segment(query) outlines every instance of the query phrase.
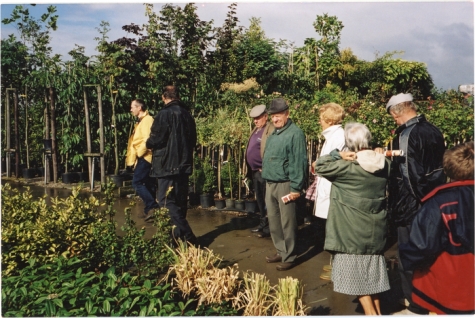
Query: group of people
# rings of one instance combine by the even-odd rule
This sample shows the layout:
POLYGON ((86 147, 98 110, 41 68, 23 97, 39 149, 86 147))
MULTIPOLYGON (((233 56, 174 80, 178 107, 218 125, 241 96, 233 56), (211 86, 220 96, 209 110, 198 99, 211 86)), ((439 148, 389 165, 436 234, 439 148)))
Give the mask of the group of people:
POLYGON ((129 139, 126 160, 127 166, 134 170, 132 183, 137 195, 144 201, 144 210, 138 216, 148 222, 153 221, 154 209, 166 207, 173 224, 173 238, 196 244, 196 238, 186 218, 187 212, 188 180, 193 168, 193 155, 197 140, 195 120, 179 99, 178 87, 170 85, 165 87, 162 93, 163 108, 153 119, 148 113, 147 108, 143 100, 137 99, 131 102, 131 114, 138 119, 134 130, 129 139))
MULTIPOLYGON (((386 106, 387 111, 398 124, 390 152, 380 148, 372 148, 371 133, 365 125, 358 123, 347 123, 343 128, 344 110, 339 104, 331 103, 319 106, 319 120, 325 140, 318 159, 310 165, 315 174, 314 211, 317 226, 325 237, 324 249, 331 253, 331 262, 323 268, 320 278, 332 280, 335 291, 357 296, 366 315, 381 315, 379 294, 390 289, 385 256, 389 217, 397 227, 400 277, 404 299, 400 300, 407 308, 394 314, 474 314, 474 142, 464 143, 446 151, 443 134, 422 115, 418 113, 411 94, 402 93, 391 97, 386 106), (393 150, 400 150, 398 157, 393 150)), ((248 177, 252 177, 255 192, 261 214, 261 223, 252 232, 259 233, 259 237, 271 236, 276 253, 265 258, 268 263, 278 263, 276 270, 289 270, 297 264, 296 240, 297 234, 297 201, 305 192, 308 169, 305 135, 289 117, 289 107, 283 98, 277 98, 272 101, 267 112, 264 105, 255 106, 250 113, 256 126, 251 134, 246 150, 248 177), (266 122, 269 114, 271 122, 266 122)))
MULTIPOLYGON (((343 128, 344 110, 339 104, 331 103, 319 106, 319 120, 325 140, 317 160, 309 165, 305 133, 291 120, 288 103, 282 98, 273 99, 268 108, 264 105, 253 106, 249 114, 255 123, 245 150, 246 176, 252 180, 260 215, 259 227, 250 230, 260 237, 271 237, 276 250, 275 254, 266 256, 266 263, 277 263, 276 269, 282 271, 295 267, 299 259, 296 246, 298 226, 297 215, 299 198, 305 196, 309 170, 315 174, 314 217, 325 238, 324 249, 331 253, 330 264, 324 266, 321 278, 332 280, 335 291, 357 296, 367 316, 381 314, 379 294, 390 289, 384 255, 388 231, 388 217, 397 225, 400 276, 406 309, 394 314, 423 314, 434 313, 463 314, 474 313, 474 142, 464 143, 446 151, 443 134, 422 115, 418 113, 411 94, 402 93, 391 97, 385 108, 398 125, 390 150, 401 150, 401 156, 393 156, 395 152, 372 147, 370 130, 361 123, 347 123, 343 128)), ((180 101, 176 87, 166 86, 161 97, 166 106, 153 118, 148 114, 144 102, 137 99, 131 103, 131 113, 139 120, 129 141, 127 165, 134 166, 133 186, 145 205, 142 216, 147 221, 153 219, 153 208, 166 207, 175 226, 173 236, 194 244, 197 240, 186 219, 188 178, 192 171, 193 150, 196 144, 196 127, 193 118, 180 101)))

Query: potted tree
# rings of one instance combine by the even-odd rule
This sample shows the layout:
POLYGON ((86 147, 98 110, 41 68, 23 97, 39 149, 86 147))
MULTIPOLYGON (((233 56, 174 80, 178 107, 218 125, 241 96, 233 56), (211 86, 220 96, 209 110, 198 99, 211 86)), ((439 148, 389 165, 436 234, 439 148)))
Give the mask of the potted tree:
POLYGON ((211 163, 210 158, 204 158, 201 163, 203 176, 203 181, 201 189, 200 199, 200 203, 202 208, 207 208, 211 206, 212 194, 212 190, 214 189, 216 178, 213 167, 211 163))

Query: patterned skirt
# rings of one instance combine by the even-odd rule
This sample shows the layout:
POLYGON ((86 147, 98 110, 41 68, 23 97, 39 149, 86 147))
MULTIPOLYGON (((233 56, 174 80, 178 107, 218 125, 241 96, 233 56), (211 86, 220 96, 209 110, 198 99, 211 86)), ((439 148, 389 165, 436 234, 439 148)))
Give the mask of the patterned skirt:
POLYGON ((332 264, 332 272, 331 277, 334 287, 334 291, 345 294, 352 295, 370 295, 380 293, 390 289, 389 281, 387 273, 386 261, 383 255, 361 255, 337 253, 334 256, 332 264))

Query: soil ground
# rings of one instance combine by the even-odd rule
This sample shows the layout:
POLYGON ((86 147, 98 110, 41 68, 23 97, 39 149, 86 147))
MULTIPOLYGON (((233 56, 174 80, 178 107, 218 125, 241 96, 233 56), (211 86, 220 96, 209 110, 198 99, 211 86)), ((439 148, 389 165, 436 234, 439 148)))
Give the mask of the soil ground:
MULTIPOLYGON (((266 275, 272 285, 276 285, 279 279, 290 276, 299 279, 304 287, 303 302, 308 308, 307 315, 336 315, 340 316, 355 315, 364 315, 363 311, 356 297, 342 294, 333 291, 332 281, 319 279, 324 265, 329 264, 330 254, 323 250, 324 239, 320 229, 314 224, 300 224, 298 234, 298 265, 287 271, 276 271, 276 264, 270 264, 265 261, 265 256, 276 254, 271 238, 259 238, 249 231, 258 225, 259 219, 257 214, 223 209, 219 210, 213 207, 206 209, 198 207, 190 207, 187 218, 202 247, 207 247, 223 258, 225 263, 231 265, 237 263, 241 272, 252 271, 266 275)), ((402 298, 399 275, 397 271, 397 245, 391 245, 385 253, 391 290, 380 294, 382 314, 388 314, 404 309, 398 303, 398 299, 402 298)), ((8 178, 2 177, 2 184, 8 182, 14 187, 29 186, 34 196, 63 197, 69 196, 71 185, 49 183, 45 185, 41 179, 33 179, 29 180, 8 178)), ((146 237, 150 237, 154 234, 155 228, 151 223, 147 223, 137 217, 139 212, 143 209, 143 203, 139 200, 132 198, 118 198, 114 207, 117 212, 116 217, 119 227, 124 223, 124 209, 132 204, 132 214, 137 226, 146 228, 146 237)), ((90 191, 84 191, 84 195, 91 195, 90 191)))

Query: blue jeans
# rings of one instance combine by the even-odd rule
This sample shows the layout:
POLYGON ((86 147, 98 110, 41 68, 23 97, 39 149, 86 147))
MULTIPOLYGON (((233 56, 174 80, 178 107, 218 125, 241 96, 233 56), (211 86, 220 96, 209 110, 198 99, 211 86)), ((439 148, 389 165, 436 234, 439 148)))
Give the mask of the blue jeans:
POLYGON ((139 158, 136 166, 134 172, 133 176, 132 185, 135 190, 137 195, 142 199, 145 205, 144 209, 144 213, 148 216, 149 211, 155 208, 158 208, 159 206, 155 199, 156 197, 156 183, 155 178, 152 178, 149 176, 151 168, 151 163, 142 158, 139 158))

